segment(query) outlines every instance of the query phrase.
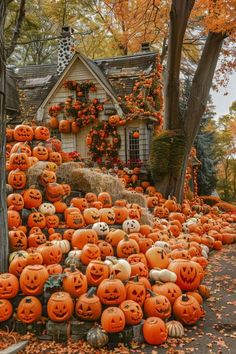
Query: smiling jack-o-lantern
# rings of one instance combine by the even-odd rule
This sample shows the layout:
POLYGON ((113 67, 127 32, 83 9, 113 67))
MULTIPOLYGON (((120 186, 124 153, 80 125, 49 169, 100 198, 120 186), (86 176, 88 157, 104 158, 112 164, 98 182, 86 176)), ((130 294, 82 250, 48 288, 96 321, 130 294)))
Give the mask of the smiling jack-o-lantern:
POLYGON ((19 211, 23 209, 24 205, 24 200, 21 194, 17 193, 12 193, 7 196, 7 206, 13 206, 14 208, 14 210, 19 211))
POLYGON ((27 246, 27 237, 25 233, 23 231, 19 230, 11 230, 13 231, 9 231, 9 237, 10 249, 11 251, 26 250, 27 246))
POLYGON ((25 188, 27 180, 26 175, 24 172, 19 169, 15 169, 17 170, 10 171, 9 175, 8 176, 8 182, 14 189, 19 190, 25 188))
POLYGON ((3 322, 9 319, 12 315, 13 311, 13 307, 10 301, 5 299, 0 299, 0 322, 3 322))
POLYGON ((135 262, 131 263, 131 275, 134 276, 148 277, 148 269, 147 264, 146 266, 143 262, 139 261, 140 262, 135 262))
POLYGON ((132 300, 125 300, 127 301, 123 301, 119 306, 119 307, 123 312, 125 316, 126 324, 129 325, 136 325, 140 323, 143 317, 143 314, 141 306, 136 302, 132 300))
POLYGON ((80 296, 76 303, 75 309, 76 315, 77 313, 78 318, 87 321, 95 321, 99 319, 101 315, 102 311, 102 306, 99 298, 95 294, 96 288, 90 288, 90 289, 87 293, 80 296))
POLYGON ((35 211, 29 215, 27 223, 29 227, 38 227, 42 229, 46 227, 46 220, 45 215, 37 211, 35 211))
POLYGON ((10 155, 9 162, 10 170, 14 170, 18 169, 22 171, 24 171, 28 169, 30 167, 28 157, 26 153, 21 152, 17 152, 10 155))
POLYGON ((97 245, 88 243, 82 249, 82 250, 80 258, 81 262, 85 265, 87 265, 93 260, 99 260, 101 257, 101 255, 99 247, 97 245))
POLYGON ((43 287, 49 276, 49 275, 46 268, 42 265, 37 264, 39 265, 29 265, 24 268, 20 276, 20 285, 22 292, 26 295, 40 295, 43 291, 43 287))
POLYGON ((67 292, 73 297, 78 297, 83 294, 87 291, 87 279, 85 275, 83 275, 80 271, 76 270, 74 266, 69 267, 71 268, 65 270, 65 275, 66 275, 63 279, 63 289, 67 292))
POLYGON ((104 279, 99 285, 97 290, 97 294, 103 304, 108 305, 117 305, 119 304, 126 299, 126 290, 124 284, 118 279, 104 279))
POLYGON ((184 324, 189 325, 196 323, 201 316, 201 310, 200 306, 198 302, 193 296, 187 295, 183 295, 179 297, 178 297, 175 302, 173 306, 173 312, 176 319, 177 319, 184 324))
POLYGON ((103 208, 99 210, 100 217, 100 221, 103 222, 108 223, 106 224, 111 225, 115 223, 115 213, 113 209, 109 208, 103 208))
POLYGON ((86 208, 83 213, 84 219, 87 225, 92 224, 94 224, 100 221, 100 216, 99 211, 95 208, 86 208))
POLYGON ((27 141, 31 141, 33 138, 33 134, 34 136, 33 130, 30 126, 22 124, 21 125, 17 125, 14 130, 13 134, 14 138, 14 140, 22 142, 27 141))
POLYGON ((28 296, 24 298, 20 301, 20 302, 17 309, 17 318, 24 323, 25 323, 29 324, 37 321, 40 317, 42 313, 42 307, 41 303, 36 297, 32 296, 28 296))
POLYGON ((137 242, 133 239, 129 238, 127 234, 126 236, 125 234, 124 239, 120 240, 117 246, 117 256, 120 258, 128 258, 131 254, 138 253, 139 253, 139 246, 137 242))
POLYGON ((200 275, 203 271, 201 266, 195 262, 189 260, 181 259, 176 259, 171 262, 168 268, 172 272, 176 273, 177 277, 176 284, 183 290, 189 291, 197 289, 200 284, 201 280, 202 279, 200 275))
POLYGON ((171 305, 167 297, 166 296, 157 294, 150 290, 148 290, 151 296, 145 300, 144 305, 144 312, 147 317, 153 317, 151 316, 162 318, 160 319, 165 319, 170 317, 171 313, 171 305))
POLYGON ((49 203, 45 203, 47 202, 43 203, 39 206, 38 211, 45 215, 54 215, 56 211, 55 206, 53 204, 49 203))
POLYGON ((58 166, 62 164, 62 157, 60 153, 58 152, 57 152, 53 151, 55 152, 50 152, 49 155, 49 161, 56 163, 57 167, 58 166))
POLYGON ((49 318, 53 321, 58 322, 64 322, 68 320, 69 320, 73 313, 74 307, 72 299, 68 292, 56 292, 51 295, 51 296, 47 304, 47 310, 49 318))
POLYGON ((155 293, 166 296, 172 305, 179 296, 181 296, 182 292, 179 286, 176 284, 172 282, 166 282, 165 284, 159 285, 157 284, 153 285, 152 289, 155 293))
POLYGON ((143 334, 145 341, 149 344, 154 345, 158 345, 163 343, 166 341, 168 334, 166 326, 163 320, 157 317, 150 317, 145 320, 143 327, 143 334))
POLYGON ((10 299, 14 298, 17 294, 19 289, 19 283, 17 278, 15 275, 8 273, 2 273, 4 274, 0 274, 0 298, 3 299, 10 299))
POLYGON ((85 198, 89 204, 94 202, 97 201, 97 197, 96 194, 89 192, 90 193, 86 193, 85 198))
POLYGON ((113 333, 120 332, 124 329, 125 325, 125 316, 123 312, 120 308, 116 307, 109 307, 103 311, 101 318, 101 324, 104 330, 109 333, 113 333))
POLYGON ((108 278, 110 273, 109 266, 103 262, 98 260, 92 260, 88 265, 86 271, 86 275, 88 283, 91 286, 98 286, 103 280, 108 278))
POLYGON ((128 209, 124 206, 122 207, 116 206, 112 208, 115 214, 115 223, 118 224, 122 224, 128 217, 129 213, 128 209))
POLYGON ((88 203, 86 199, 84 198, 78 198, 76 197, 71 199, 71 203, 73 206, 78 208, 82 213, 87 207, 88 209, 88 203))
POLYGON ((30 188, 26 190, 25 190, 23 194, 24 202, 24 207, 28 209, 37 208, 39 207, 42 202, 42 195, 40 191, 40 190, 34 188, 30 188))
POLYGON ((28 245, 28 247, 37 247, 43 244, 47 241, 45 234, 44 234, 41 232, 36 232, 31 234, 30 234, 27 241, 28 245))
POLYGON ((37 158, 38 158, 39 161, 47 161, 48 159, 48 154, 49 156, 47 148, 40 143, 41 144, 39 144, 33 148, 32 153, 33 156, 37 158))
POLYGON ((92 229, 96 232, 98 236, 106 236, 109 232, 109 227, 107 223, 105 222, 98 222, 94 224, 93 223, 92 229))

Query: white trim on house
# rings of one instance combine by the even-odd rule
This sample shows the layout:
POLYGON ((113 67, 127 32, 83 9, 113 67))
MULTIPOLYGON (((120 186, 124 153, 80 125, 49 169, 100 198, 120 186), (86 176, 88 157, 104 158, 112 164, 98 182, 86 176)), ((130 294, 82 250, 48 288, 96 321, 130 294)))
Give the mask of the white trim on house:
POLYGON ((79 59, 92 74, 104 90, 111 98, 113 102, 118 114, 123 117, 124 113, 120 106, 120 105, 117 99, 111 91, 104 84, 95 71, 91 68, 81 54, 77 52, 74 56, 61 75, 42 103, 40 105, 36 113, 36 120, 42 120, 42 116, 44 115, 44 109, 46 105, 50 99, 56 91, 66 76, 77 59, 79 59))

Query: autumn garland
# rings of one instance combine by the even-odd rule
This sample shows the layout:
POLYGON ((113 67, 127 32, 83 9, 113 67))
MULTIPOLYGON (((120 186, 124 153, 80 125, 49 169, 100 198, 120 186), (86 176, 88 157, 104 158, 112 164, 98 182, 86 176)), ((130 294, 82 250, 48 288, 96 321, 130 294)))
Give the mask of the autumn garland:
POLYGON ((103 156, 106 158, 104 159, 114 163, 119 159, 118 151, 121 145, 121 137, 117 130, 117 128, 113 126, 106 121, 100 122, 94 127, 90 130, 87 136, 86 142, 89 147, 89 153, 93 161, 97 162, 98 164, 102 163, 103 156), (110 142, 109 138, 110 136, 113 142, 110 142))
POLYGON ((103 111, 103 105, 98 98, 90 99, 89 96, 89 92, 96 92, 97 89, 95 85, 92 81, 87 81, 80 83, 76 81, 70 80, 64 81, 63 87, 76 92, 76 98, 69 96, 66 101, 57 105, 51 106, 49 109, 49 115, 52 117, 56 117, 62 112, 64 113, 65 119, 71 118, 75 121, 77 126, 80 127, 86 126, 96 121, 98 117, 99 112, 103 111))

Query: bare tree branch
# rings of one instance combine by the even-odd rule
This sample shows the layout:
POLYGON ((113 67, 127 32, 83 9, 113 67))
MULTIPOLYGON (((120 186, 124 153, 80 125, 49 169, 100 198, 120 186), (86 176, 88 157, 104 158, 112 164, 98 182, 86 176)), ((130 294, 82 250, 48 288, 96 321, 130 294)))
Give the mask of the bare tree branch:
POLYGON ((6 49, 6 58, 9 58, 13 52, 17 44, 17 41, 20 36, 21 29, 25 16, 25 8, 26 0, 21 0, 18 14, 15 27, 12 38, 10 44, 11 45, 7 48, 6 49))

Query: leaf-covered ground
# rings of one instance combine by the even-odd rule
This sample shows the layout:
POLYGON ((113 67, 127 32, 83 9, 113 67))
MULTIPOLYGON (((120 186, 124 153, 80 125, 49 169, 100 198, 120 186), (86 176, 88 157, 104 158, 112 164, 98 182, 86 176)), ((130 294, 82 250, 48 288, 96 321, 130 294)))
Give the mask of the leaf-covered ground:
POLYGON ((111 350, 105 349, 96 350, 91 348, 87 343, 83 341, 59 344, 53 342, 39 341, 34 337, 30 335, 22 336, 14 332, 8 333, 0 331, 0 350, 20 340, 29 339, 29 345, 20 353, 29 354, 55 354, 90 354, 99 353, 104 354, 108 353, 123 354, 136 354, 140 353, 155 354, 181 354, 194 353, 205 354, 236 353, 236 340, 236 280, 235 276, 236 272, 236 244, 226 246, 220 251, 212 253, 210 257, 210 262, 207 268, 207 275, 203 283, 207 285, 211 288, 211 296, 204 304, 204 308, 206 312, 206 316, 204 320, 199 321, 198 325, 185 330, 185 337, 181 339, 170 339, 163 345, 158 347, 143 345, 139 348, 134 344, 132 349, 121 345, 111 350))

